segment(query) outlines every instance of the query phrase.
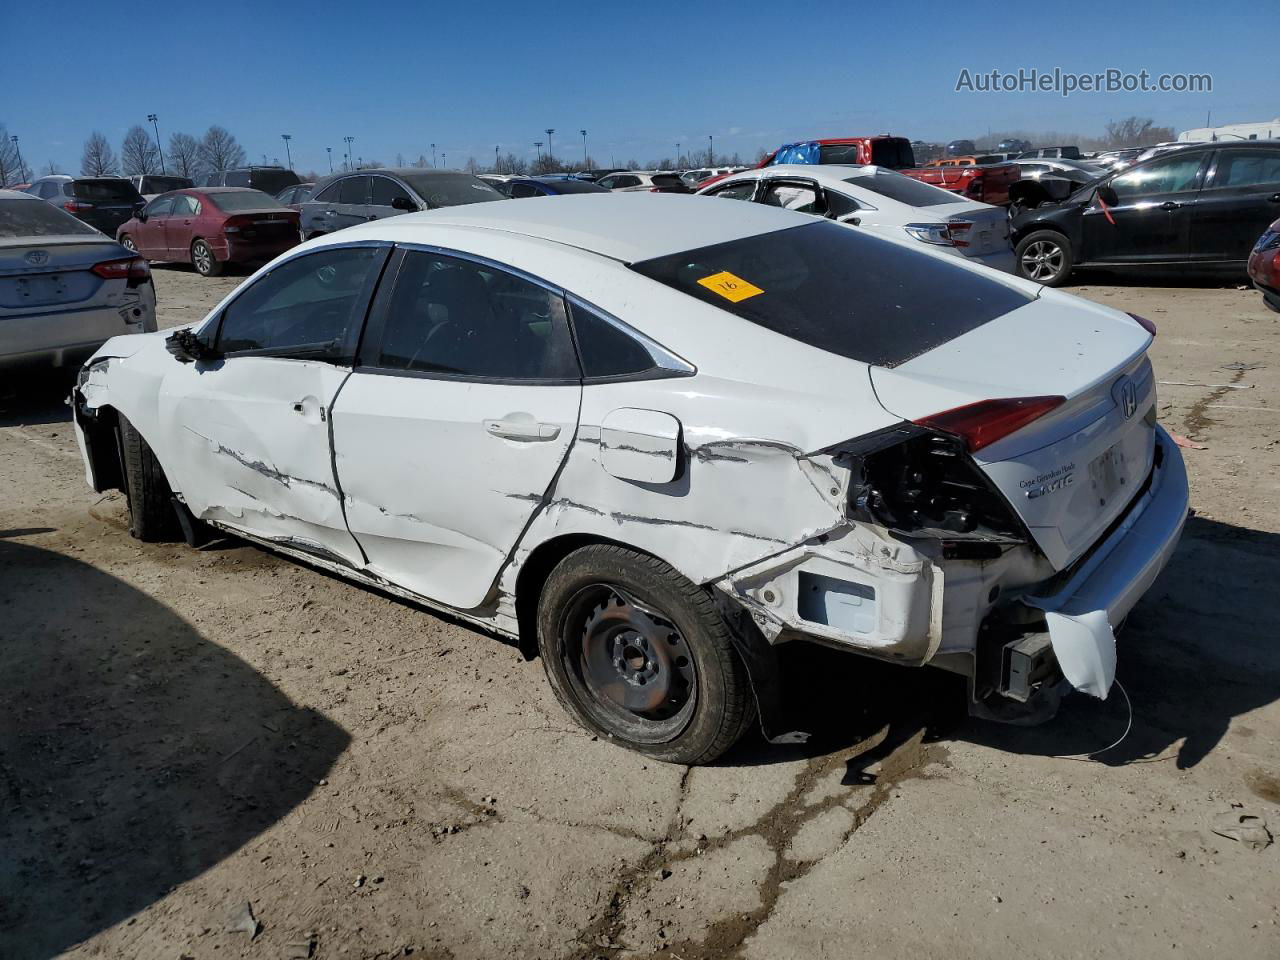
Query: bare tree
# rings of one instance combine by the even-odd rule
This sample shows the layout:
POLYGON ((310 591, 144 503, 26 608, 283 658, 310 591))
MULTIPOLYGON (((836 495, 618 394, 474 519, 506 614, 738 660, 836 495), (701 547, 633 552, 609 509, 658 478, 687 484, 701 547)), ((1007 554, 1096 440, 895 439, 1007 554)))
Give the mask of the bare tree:
POLYGON ((54 160, 49 160, 44 171, 44 175, 49 176, 61 174, 63 172, 60 166, 54 160))
POLYGON ((1130 116, 1121 120, 1106 123, 1105 145, 1115 148, 1142 146, 1174 139, 1175 131, 1169 127, 1156 127, 1153 118, 1130 116))
POLYGON ((122 143, 121 152, 121 165, 125 176, 154 173, 159 171, 159 161, 158 152, 149 132, 140 125, 134 125, 128 130, 122 143))
POLYGON ((425 168, 429 166, 427 159, 422 153, 411 165, 416 168, 425 168))
POLYGON ((25 162, 25 158, 20 164, 19 157, 19 151, 16 145, 12 142, 5 126, 0 123, 0 186, 27 182, 31 179, 30 174, 30 169, 25 162))
POLYGON ((113 176, 118 174, 118 160, 106 136, 98 131, 93 131, 84 143, 80 167, 81 175, 93 177, 113 176))
POLYGON ((221 126, 214 125, 209 127, 200 143, 199 152, 201 162, 208 172, 220 172, 236 167, 245 165, 248 156, 231 133, 221 126))
POLYGON ((564 169, 564 165, 561 160, 547 153, 543 153, 537 158, 532 167, 532 171, 534 175, 542 175, 559 172, 564 169))
POLYGON ((498 159, 495 164, 495 172, 499 174, 510 175, 525 175, 528 171, 528 165, 526 161, 509 152, 498 159))
POLYGON ((403 154, 401 153, 396 153, 396 168, 402 168, 405 166, 403 154))
POLYGON ((190 134, 178 132, 171 134, 168 146, 168 159, 177 174, 196 181, 203 172, 200 151, 200 143, 190 134))
POLYGON ((469 156, 466 162, 465 167, 466 171, 474 175, 475 174, 480 171, 480 165, 474 156, 469 156))

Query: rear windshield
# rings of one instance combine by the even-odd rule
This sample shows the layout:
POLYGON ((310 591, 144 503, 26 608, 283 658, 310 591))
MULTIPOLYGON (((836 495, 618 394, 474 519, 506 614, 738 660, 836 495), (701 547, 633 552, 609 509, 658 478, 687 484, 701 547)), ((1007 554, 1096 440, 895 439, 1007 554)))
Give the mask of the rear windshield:
POLYGON ((909 141, 904 139, 885 139, 873 141, 871 147, 871 164, 893 169, 907 169, 915 166, 914 152, 909 141))
POLYGON ((847 178, 845 182, 874 192, 893 200, 917 207, 922 207, 961 202, 960 198, 955 194, 904 175, 890 174, 880 174, 847 178))
POLYGON ((0 199, 0 237, 32 237, 77 235, 84 234, 97 235, 98 231, 71 215, 45 202, 38 200, 0 199))
POLYGON ((547 185, 559 193, 563 194, 586 193, 609 193, 607 189, 591 182, 576 180, 549 181, 547 185))
POLYGON ((180 189, 189 188, 195 184, 189 179, 184 177, 172 176, 147 175, 142 177, 141 193, 162 193, 180 189))
POLYGON ((476 202, 506 199, 504 195, 488 184, 469 174, 463 173, 438 173, 434 174, 409 174, 402 177, 432 208, 460 205, 476 202))
POLYGON ((248 210, 279 209, 284 210, 288 208, 273 197, 257 190, 247 190, 223 193, 211 193, 206 195, 211 202, 219 209, 225 212, 248 210))
POLYGON ((971 270, 834 223, 822 222, 750 237, 632 264, 637 272, 741 318, 808 345, 841 356, 886 367, 897 366, 1028 303, 1033 298, 971 270))
POLYGON ((226 185, 238 185, 251 186, 256 189, 272 194, 278 193, 286 187, 298 184, 301 180, 292 170, 253 170, 245 180, 233 182, 229 174, 226 185))
POLYGON ((129 181, 116 179, 82 179, 73 181, 73 195, 78 199, 87 201, 104 202, 118 201, 122 203, 142 202, 142 198, 140 194, 129 181))

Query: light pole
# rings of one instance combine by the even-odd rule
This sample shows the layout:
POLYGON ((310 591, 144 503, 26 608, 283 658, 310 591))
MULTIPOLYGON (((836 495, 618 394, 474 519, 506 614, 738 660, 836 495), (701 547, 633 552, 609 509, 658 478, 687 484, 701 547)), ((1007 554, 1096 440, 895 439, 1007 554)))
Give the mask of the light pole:
POLYGON ((430 146, 432 150, 432 166, 434 169, 437 165, 436 150, 436 144, 431 142, 430 146))
POLYGON ((161 145, 160 136, 158 130, 158 117, 154 112, 147 116, 148 121, 153 123, 155 133, 157 148, 163 174, 167 173, 161 145))
POLYGON ((292 166, 290 145, 289 141, 292 139, 292 135, 286 134, 282 134, 281 136, 285 143, 288 169, 292 170, 292 166))
MULTIPOLYGON (((581 129, 580 132, 583 139, 584 159, 584 167, 589 167, 589 159, 587 147, 587 129, 581 129)), ((588 168, 587 173, 591 172, 588 168)))
POLYGON ((547 151, 548 166, 554 158, 551 138, 555 131, 553 128, 546 128, 548 153, 547 151))
POLYGON ((333 174, 332 153, 332 148, 328 146, 325 147, 328 158, 328 164, 330 169, 330 173, 333 174))
POLYGON ((676 144, 677 150, 676 164, 677 170, 680 166, 681 150, 681 145, 678 141, 676 144))
POLYGON ((708 135, 709 145, 708 166, 715 166, 714 153, 714 146, 713 135, 708 135))
POLYGON ((351 168, 351 145, 355 138, 352 136, 344 136, 343 139, 347 146, 346 147, 345 159, 344 164, 348 170, 351 168))
POLYGON ((495 155, 494 172, 498 174, 499 160, 499 145, 495 145, 495 155))
POLYGON ((542 141, 534 141, 535 150, 537 161, 541 161, 541 154, 540 149, 542 145, 542 141))
POLYGON ((442 168, 447 168, 447 153, 441 151, 441 164, 442 168))
POLYGON ((20 150, 18 135, 11 135, 10 140, 14 144, 17 155, 18 163, 18 176, 20 181, 26 181, 25 170, 25 165, 20 150))

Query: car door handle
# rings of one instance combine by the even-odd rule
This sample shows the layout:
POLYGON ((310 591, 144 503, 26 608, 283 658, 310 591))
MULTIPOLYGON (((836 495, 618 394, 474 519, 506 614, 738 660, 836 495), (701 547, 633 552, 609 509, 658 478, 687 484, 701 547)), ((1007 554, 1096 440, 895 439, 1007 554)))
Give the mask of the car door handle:
MULTIPOLYGON (((295 401, 291 404, 293 412, 305 416, 307 412, 306 400, 295 401)), ((322 422, 326 421, 326 414, 324 406, 318 406, 318 419, 322 422)))
POLYGON ((1166 201, 1160 205, 1161 210, 1172 211, 1180 208, 1181 204, 1174 201, 1166 201))
POLYGON ((510 419, 496 420, 490 419, 483 421, 487 433, 492 436, 515 440, 536 441, 553 440, 560 434, 560 425, 520 419, 510 419))
POLYGON ((1280 203, 1280 193, 1276 193, 1267 198, 1268 202, 1275 203, 1280 203))

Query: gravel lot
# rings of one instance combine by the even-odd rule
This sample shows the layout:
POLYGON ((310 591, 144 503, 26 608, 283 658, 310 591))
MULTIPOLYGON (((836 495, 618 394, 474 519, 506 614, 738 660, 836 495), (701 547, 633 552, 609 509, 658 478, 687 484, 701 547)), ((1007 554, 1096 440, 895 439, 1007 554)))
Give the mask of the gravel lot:
MULTIPOLYGON (((126 534, 122 498, 88 491, 65 410, 52 388, 0 401, 0 727, 0 958, 125 958, 306 957, 774 958, 1280 957, 1280 851, 1251 849, 1210 829, 1222 814, 1257 813, 1280 833, 1280 510, 1280 321, 1253 292, 1226 287, 1090 284, 1073 292, 1156 320, 1162 421, 1205 447, 1186 450, 1196 511, 1172 566, 1134 613, 1123 639, 1119 676, 1133 703, 1132 731, 1095 763, 1070 758, 1111 744, 1126 729, 1126 698, 1069 701, 1051 725, 1029 730, 968 721, 957 679, 797 646, 785 652, 788 699, 815 741, 803 749, 772 747, 752 736, 717 766, 692 770, 658 764, 589 738, 560 712, 536 663, 496 639, 234 541, 203 548, 140 545, 126 534)), ((155 269, 163 326, 196 319, 244 277, 203 280, 185 268, 155 269)))

